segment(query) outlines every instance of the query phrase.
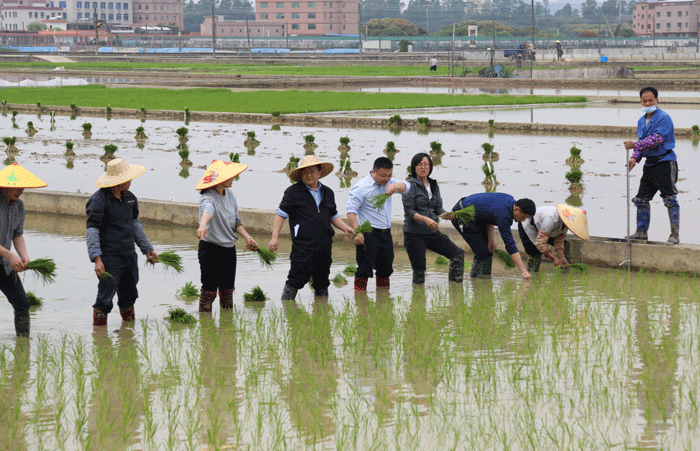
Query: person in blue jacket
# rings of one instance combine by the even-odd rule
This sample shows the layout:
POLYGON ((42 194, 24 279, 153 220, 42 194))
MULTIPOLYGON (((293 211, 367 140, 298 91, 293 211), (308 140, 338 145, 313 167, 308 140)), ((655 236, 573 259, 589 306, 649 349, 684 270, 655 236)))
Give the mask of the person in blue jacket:
POLYGON ((465 240, 473 251, 474 257, 470 277, 475 278, 490 275, 491 271, 493 252, 496 247, 493 228, 497 226, 508 253, 512 258, 523 278, 530 279, 531 275, 525 266, 513 237, 511 229, 513 222, 521 222, 533 216, 537 210, 535 204, 532 200, 525 198, 516 201, 511 195, 503 193, 480 193, 461 198, 453 208, 453 212, 469 206, 475 206, 474 221, 464 224, 456 219, 452 219, 452 224, 465 240))
POLYGON ((636 232, 629 238, 643 240, 647 240, 650 221, 650 201, 659 190, 664 203, 668 210, 671 232, 668 242, 674 244, 679 244, 679 205, 676 197, 678 193, 676 186, 678 173, 677 158, 674 151, 675 139, 673 122, 667 113, 658 108, 658 91, 653 87, 646 87, 641 89, 640 94, 642 110, 645 114, 639 119, 637 127, 638 141, 624 141, 625 149, 633 149, 632 155, 627 165, 630 172, 642 158, 646 158, 638 192, 633 201, 637 208, 637 225, 636 232))

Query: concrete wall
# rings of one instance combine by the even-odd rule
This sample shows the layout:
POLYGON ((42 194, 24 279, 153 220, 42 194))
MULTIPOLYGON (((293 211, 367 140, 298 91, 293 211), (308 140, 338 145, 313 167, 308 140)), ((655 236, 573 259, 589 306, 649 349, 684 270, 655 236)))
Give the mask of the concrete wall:
MULTIPOLYGON (((648 270, 677 272, 700 274, 700 246, 684 244, 672 246, 664 244, 631 244, 632 265, 635 269, 642 267, 648 270)), ((78 194, 36 189, 24 191, 23 198, 27 212, 85 217, 85 206, 90 194, 78 194)), ((573 261, 580 261, 596 266, 618 268, 627 258, 627 243, 594 237, 587 241, 581 241, 569 233, 573 261)), ((191 228, 193 234, 198 224, 198 205, 193 203, 179 203, 157 200, 139 199, 140 218, 144 224, 153 223, 186 227, 191 228)), ((241 208, 240 213, 242 221, 249 232, 267 234, 271 233, 275 211, 241 208)), ((462 238, 451 225, 444 223, 440 227, 456 244, 470 252, 462 238)), ((403 246, 402 221, 392 221, 392 236, 396 246, 403 246)), ((516 229, 513 233, 519 247, 523 249, 516 229)), ((289 229, 286 223, 282 230, 282 235, 289 236, 289 229)), ((497 233, 497 242, 502 250, 504 246, 497 233)), ((336 233, 336 240, 344 239, 344 234, 336 233)))
POLYGON ((635 79, 635 71, 628 67, 616 66, 588 67, 584 67, 543 70, 533 70, 531 78, 530 71, 528 68, 529 64, 523 63, 523 68, 515 71, 516 76, 523 78, 544 79, 559 79, 563 78, 582 79, 635 79))

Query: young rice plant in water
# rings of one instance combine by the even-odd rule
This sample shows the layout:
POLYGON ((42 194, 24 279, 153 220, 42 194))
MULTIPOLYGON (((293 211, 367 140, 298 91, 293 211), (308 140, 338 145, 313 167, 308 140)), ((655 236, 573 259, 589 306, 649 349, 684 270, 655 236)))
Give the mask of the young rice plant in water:
POLYGON ((199 296, 199 291, 191 281, 190 282, 186 282, 184 286, 177 291, 177 296, 184 297, 192 297, 199 296))

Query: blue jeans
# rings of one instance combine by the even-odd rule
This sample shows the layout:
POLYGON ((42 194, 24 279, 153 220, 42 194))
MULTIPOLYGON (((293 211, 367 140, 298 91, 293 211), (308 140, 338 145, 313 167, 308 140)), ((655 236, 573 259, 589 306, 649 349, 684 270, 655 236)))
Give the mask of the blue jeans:
POLYGON ((132 255, 124 256, 101 255, 102 261, 105 267, 105 271, 109 273, 113 277, 105 276, 99 278, 97 298, 93 308, 100 310, 106 314, 110 313, 113 308, 113 298, 115 294, 118 296, 118 305, 120 309, 128 309, 133 305, 138 297, 137 285, 139 278, 137 255, 134 252, 132 255))

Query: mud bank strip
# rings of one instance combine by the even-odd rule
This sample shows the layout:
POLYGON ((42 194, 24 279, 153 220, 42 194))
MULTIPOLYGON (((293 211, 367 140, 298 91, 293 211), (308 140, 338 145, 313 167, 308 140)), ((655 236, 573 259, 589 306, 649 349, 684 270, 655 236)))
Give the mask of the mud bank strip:
MULTIPOLYGON (((214 112, 190 112, 189 121, 221 123, 241 123, 359 129, 386 129, 389 116, 401 113, 401 109, 387 112, 387 118, 367 117, 359 117, 318 114, 287 114, 274 118, 269 114, 214 112)), ((552 124, 496 122, 493 127, 493 132, 564 134, 604 136, 628 136, 636 134, 636 126, 610 126, 575 124, 552 124)), ((419 127, 416 119, 403 119, 400 130, 415 130, 460 132, 465 133, 489 131, 489 123, 485 121, 441 120, 430 120, 430 125, 419 127)), ((148 110, 145 116, 140 110, 112 108, 110 117, 136 119, 140 118, 179 121, 185 121, 185 111, 159 110, 148 110)), ((72 115, 73 111, 68 106, 42 106, 41 110, 36 105, 8 104, 8 111, 16 110, 25 114, 47 114, 53 111, 61 115, 72 115)), ((77 117, 107 117, 106 108, 77 107, 77 117)), ((681 138, 689 138, 693 137, 691 128, 675 128, 675 135, 681 138)), ((534 105, 513 105, 512 108, 528 108, 534 105)), ((542 106, 557 106, 557 104, 547 104, 542 106)), ((426 118, 431 113, 426 110, 426 118)))
MULTIPOLYGON (((700 275, 700 245, 681 244, 673 246, 662 244, 632 244, 632 267, 656 271, 685 273, 700 275)), ((79 194, 41 190, 26 190, 23 196, 26 210, 33 213, 85 217, 85 206, 90 194, 79 194)), ((193 235, 198 223, 198 205, 194 203, 179 203, 159 200, 139 199, 140 217, 143 223, 177 226, 191 228, 193 235)), ((626 243, 612 241, 604 237, 593 237, 587 241, 582 241, 570 234, 573 262, 580 261, 600 267, 619 268, 621 263, 626 260, 626 243)), ((275 214, 272 210, 241 208, 240 215, 246 229, 252 233, 270 234, 275 214)), ((441 230, 470 254, 471 250, 450 224, 441 224, 441 230)), ((402 221, 392 221, 392 235, 396 246, 403 246, 402 221)), ((289 229, 286 223, 282 230, 282 235, 289 236, 289 229)), ((513 233, 518 245, 522 249, 517 232, 513 233)), ((343 234, 337 233, 334 239, 339 240, 344 238, 343 234)), ((503 244, 497 236, 499 248, 504 249, 503 244)))

